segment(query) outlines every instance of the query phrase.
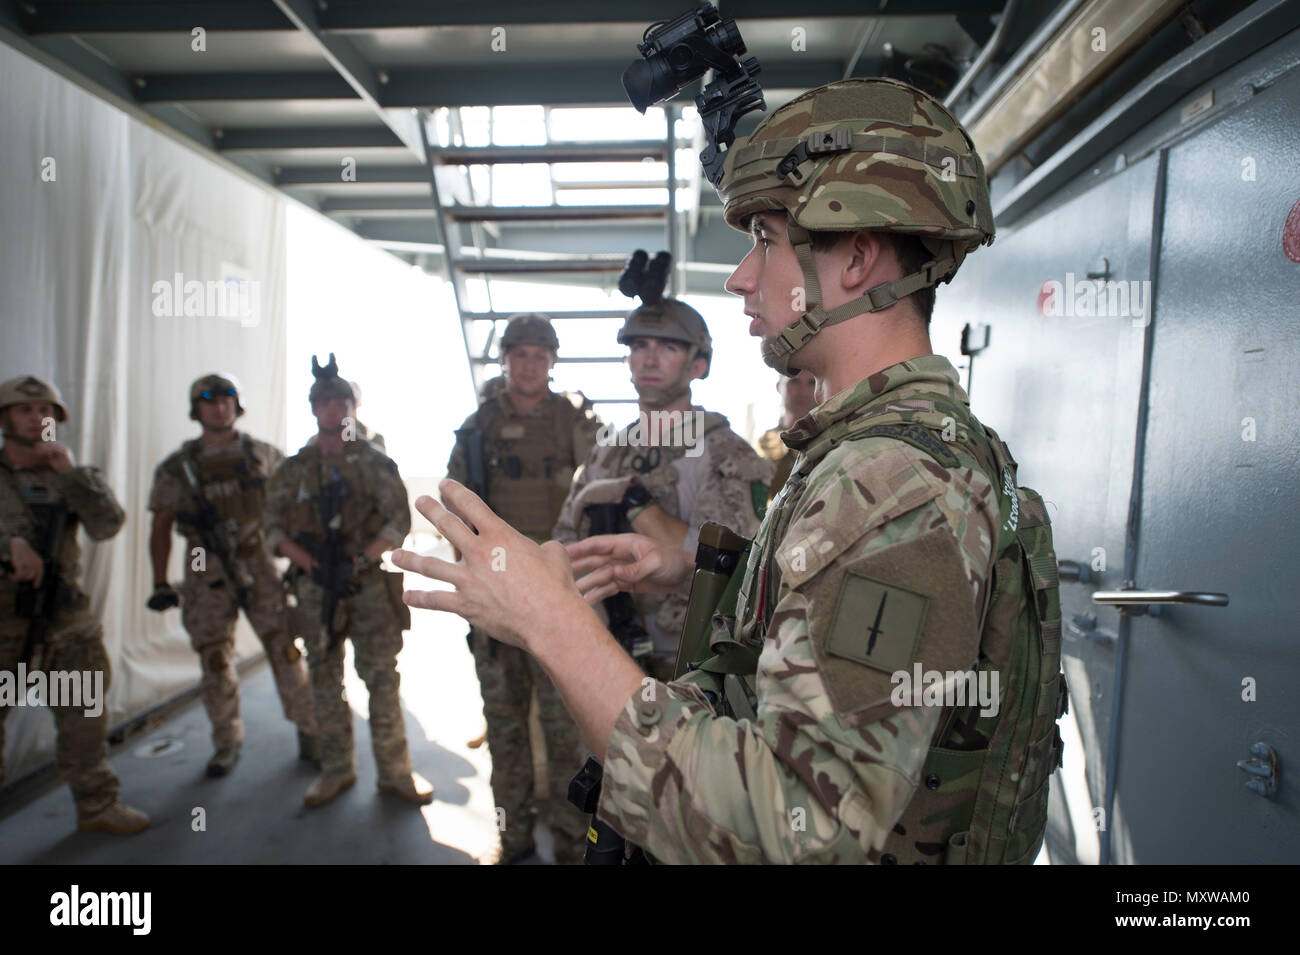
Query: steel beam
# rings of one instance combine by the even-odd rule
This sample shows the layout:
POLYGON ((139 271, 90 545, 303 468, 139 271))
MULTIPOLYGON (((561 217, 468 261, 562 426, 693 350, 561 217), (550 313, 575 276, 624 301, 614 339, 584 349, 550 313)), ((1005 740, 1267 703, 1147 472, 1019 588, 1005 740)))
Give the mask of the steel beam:
POLYGON ((134 78, 135 98, 142 103, 164 102, 219 101, 356 100, 356 93, 338 74, 322 72, 301 73, 251 72, 228 74, 193 73, 167 74, 146 74, 134 78))
POLYGON ((132 32, 188 32, 197 26, 209 31, 291 30, 294 26, 279 10, 261 0, 223 0, 203 2, 188 0, 168 0, 151 3, 134 0, 43 0, 38 3, 15 4, 22 27, 30 35, 115 33, 132 32))
MULTIPOLYGON (((616 4, 603 0, 568 0, 564 3, 537 3, 526 0, 482 0, 472 3, 429 3, 425 0, 390 0, 381 4, 362 0, 332 0, 321 14, 322 25, 329 30, 365 30, 385 28, 556 23, 632 23, 644 25, 678 16, 685 9, 681 0, 621 0, 616 4)), ((995 14, 1001 10, 1000 0, 889 0, 887 7, 881 2, 867 4, 860 0, 803 0, 795 7, 787 0, 746 0, 742 3, 722 4, 722 13, 740 18, 742 30, 744 20, 825 17, 860 17, 865 14, 895 16, 948 16, 973 13, 995 14)))
POLYGON ((372 67, 357 50, 350 39, 342 36, 326 34, 321 28, 318 17, 318 5, 307 0, 274 0, 277 7, 303 33, 314 41, 322 54, 338 74, 371 109, 379 120, 389 127, 422 164, 428 162, 423 133, 418 127, 419 119, 412 113, 388 113, 380 103, 380 91, 385 76, 372 67))
POLYGON ((403 148, 403 143, 390 128, 368 126, 364 127, 289 127, 271 128, 255 127, 226 129, 221 131, 217 143, 218 150, 225 152, 239 150, 327 149, 373 148, 403 148))
MULTIPOLYGON (((622 319, 626 318, 627 310, 556 311, 548 311, 543 312, 547 317, 553 320, 622 319)), ((471 321, 504 321, 519 313, 493 312, 478 312, 476 313, 466 313, 464 317, 471 321)))
POLYGON ((444 165, 476 165, 536 163, 601 162, 639 162, 646 158, 662 161, 666 158, 664 142, 656 140, 600 143, 553 143, 541 146, 498 147, 434 147, 431 158, 434 162, 444 165))
POLYGON ((476 260, 459 259, 453 262, 453 268, 462 273, 489 275, 579 273, 596 273, 621 272, 625 264, 625 259, 622 255, 614 257, 577 257, 562 259, 516 259, 496 258, 476 260))
POLYGON ((515 222, 621 220, 652 220, 664 218, 666 214, 664 207, 656 205, 601 206, 589 205, 549 205, 542 206, 507 207, 497 206, 482 207, 450 206, 444 207, 444 215, 458 222, 515 222))
MULTIPOLYGON (((393 166, 357 163, 355 183, 427 184, 428 176, 423 166, 417 165, 393 166)), ((341 168, 335 164, 326 166, 292 167, 281 169, 275 180, 277 186, 335 185, 341 182, 341 168)), ((429 204, 424 200, 426 209, 429 204)))

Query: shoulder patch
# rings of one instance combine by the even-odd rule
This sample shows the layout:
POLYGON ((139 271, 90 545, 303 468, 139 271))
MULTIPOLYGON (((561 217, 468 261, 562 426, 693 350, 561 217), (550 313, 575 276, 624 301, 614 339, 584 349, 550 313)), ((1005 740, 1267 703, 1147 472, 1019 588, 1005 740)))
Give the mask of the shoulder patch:
POLYGON ((827 653, 854 661, 891 674, 910 665, 920 636, 930 597, 857 573, 851 572, 844 576, 826 644, 827 653))
POLYGON ((895 685, 894 673, 911 671, 916 667, 948 673, 970 669, 979 657, 978 614, 957 541, 950 530, 943 526, 845 563, 843 574, 829 574, 806 587, 813 608, 810 632, 819 667, 835 712, 845 726, 871 722, 893 710, 891 695, 895 685))

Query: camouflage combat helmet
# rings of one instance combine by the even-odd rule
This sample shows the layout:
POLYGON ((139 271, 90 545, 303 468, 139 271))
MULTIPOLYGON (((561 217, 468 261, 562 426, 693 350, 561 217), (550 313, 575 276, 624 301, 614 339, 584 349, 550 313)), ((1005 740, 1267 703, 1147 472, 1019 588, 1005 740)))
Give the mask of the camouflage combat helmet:
POLYGON ((629 345, 633 339, 640 337, 658 338, 681 342, 689 346, 690 350, 678 380, 653 389, 637 386, 638 394, 642 401, 652 406, 663 406, 686 394, 691 380, 691 366, 698 356, 707 360, 703 377, 707 377, 710 369, 712 347, 710 335, 703 317, 692 307, 675 298, 665 297, 641 305, 628 314, 616 338, 620 344, 629 345))
POLYGON ((558 337, 548 317, 539 313, 527 313, 513 316, 509 321, 500 341, 500 348, 502 356, 512 347, 520 345, 536 345, 558 351, 559 347, 558 337))
POLYGON ((330 353, 328 363, 322 367, 314 354, 312 358, 312 372, 315 379, 309 393, 309 402, 314 403, 319 400, 328 400, 334 398, 342 398, 356 403, 356 395, 350 383, 339 376, 337 363, 334 353, 330 353))
POLYGON ((782 211, 788 215, 788 234, 804 273, 807 311, 779 335, 763 342, 764 362, 789 375, 791 357, 823 327, 888 307, 918 290, 950 280, 968 252, 993 241, 994 225, 984 167, 969 137, 949 111, 929 95, 903 83, 884 78, 857 78, 832 83, 805 93, 766 117, 749 137, 739 138, 727 154, 719 191, 727 224, 744 231, 746 217, 765 210, 782 211), (932 256, 918 272, 878 285, 856 299, 825 311, 812 258, 810 231, 853 231, 861 228, 916 235, 932 256))
POLYGON ((198 400, 210 400, 223 395, 230 395, 235 399, 236 417, 242 416, 244 412, 239 394, 239 383, 233 375, 218 373, 210 373, 200 377, 193 382, 189 390, 190 406, 190 418, 198 421, 198 400))
MULTIPOLYGON (((638 337, 654 337, 682 342, 692 347, 690 361, 697 357, 703 357, 711 363, 711 338, 704 319, 694 308, 675 298, 666 297, 657 301, 639 306, 628 314, 616 338, 620 344, 628 345, 631 339, 638 337)), ((703 378, 708 376, 707 365, 703 378)))
POLYGON ((30 403, 49 403, 55 408, 55 420, 60 423, 66 421, 67 413, 59 393, 55 387, 33 376, 20 376, 0 383, 0 411, 15 404, 30 403))

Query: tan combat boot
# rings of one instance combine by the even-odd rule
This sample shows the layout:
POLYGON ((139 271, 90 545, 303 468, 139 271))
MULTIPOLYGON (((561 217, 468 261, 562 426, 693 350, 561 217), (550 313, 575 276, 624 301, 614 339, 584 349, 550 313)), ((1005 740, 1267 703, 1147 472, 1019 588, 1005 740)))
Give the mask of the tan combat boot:
POLYGON ((147 815, 119 801, 115 802, 97 814, 79 818, 78 829, 82 831, 101 831, 117 834, 126 835, 138 833, 149 826, 150 820, 147 815))
POLYGON ((420 774, 412 772, 390 779, 380 778, 378 782, 378 788, 380 792, 396 796, 414 804, 421 805, 431 802, 433 798, 434 792, 432 785, 420 774))
POLYGON ((321 764, 318 738, 299 729, 298 733, 299 759, 309 763, 319 770, 321 768, 321 764))
POLYGON ((309 807, 317 807, 326 805, 355 784, 356 776, 354 771, 349 771, 345 773, 321 773, 305 793, 304 802, 309 807))
POLYGON ((237 744, 233 746, 217 750, 207 763, 206 770, 206 775, 213 778, 224 777, 232 771, 240 756, 240 746, 237 744))

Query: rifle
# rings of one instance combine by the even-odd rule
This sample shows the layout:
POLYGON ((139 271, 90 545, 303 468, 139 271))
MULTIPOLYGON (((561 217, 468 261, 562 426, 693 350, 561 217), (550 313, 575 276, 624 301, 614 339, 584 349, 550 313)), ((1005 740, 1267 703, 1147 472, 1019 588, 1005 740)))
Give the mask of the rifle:
POLYGON ((35 650, 43 645, 47 637, 50 623, 61 598, 61 579, 58 559, 69 516, 66 501, 51 505, 36 505, 49 508, 49 517, 45 527, 44 539, 39 549, 44 565, 40 587, 25 583, 20 586, 15 599, 15 611, 18 616, 30 618, 19 661, 26 665, 31 662, 35 650))
POLYGON ((194 501, 197 512, 178 514, 178 518, 192 525, 197 529, 200 542, 204 549, 216 556, 227 582, 233 589, 233 594, 238 605, 247 612, 251 593, 251 583, 246 574, 241 574, 226 538, 234 539, 238 526, 236 521, 223 521, 204 495, 191 461, 182 457, 180 464, 194 501))
POLYGON ((466 466, 468 482, 467 487, 486 502, 487 486, 484 435, 483 430, 476 426, 459 429, 455 432, 458 440, 463 441, 465 445, 466 466))
POLYGON ((321 626, 328 638, 328 649, 332 652, 338 645, 343 635, 335 629, 334 623, 339 597, 347 595, 353 572, 351 561, 343 555, 342 510, 349 491, 347 484, 341 479, 336 468, 331 468, 331 481, 323 483, 317 501, 320 518, 325 531, 323 541, 306 532, 296 535, 295 542, 308 551, 316 561, 318 567, 312 573, 312 580, 322 588, 321 626))
MULTIPOLYGON (((620 592, 602 601, 608 617, 610 631, 629 655, 638 662, 649 656, 653 649, 653 642, 641 621, 639 612, 630 594, 620 592)), ((624 532, 625 528, 621 527, 622 507, 619 502, 591 504, 584 509, 590 523, 591 536, 624 532)))

